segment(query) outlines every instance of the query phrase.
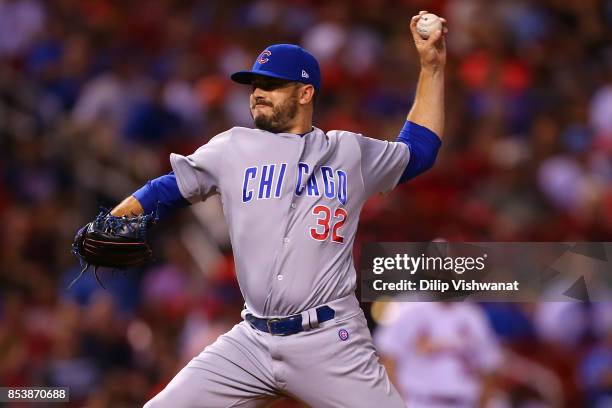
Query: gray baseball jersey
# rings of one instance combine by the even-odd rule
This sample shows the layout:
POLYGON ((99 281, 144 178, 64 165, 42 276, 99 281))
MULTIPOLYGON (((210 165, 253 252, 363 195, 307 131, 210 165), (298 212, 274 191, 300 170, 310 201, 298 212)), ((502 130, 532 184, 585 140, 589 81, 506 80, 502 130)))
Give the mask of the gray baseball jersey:
POLYGON ((345 131, 330 131, 326 133, 316 128, 303 136, 285 133, 272 133, 258 129, 235 127, 216 136, 190 156, 172 154, 170 160, 182 195, 193 204, 213 194, 220 194, 225 216, 228 222, 236 266, 237 278, 248 309, 255 315, 266 317, 285 316, 298 313, 353 293, 356 286, 356 275, 351 254, 360 211, 366 199, 375 192, 386 192, 396 186, 409 160, 409 149, 402 143, 382 141, 345 131))
POLYGON ((375 140, 353 133, 341 131, 324 132, 315 128, 304 136, 292 134, 275 134, 261 130, 237 127, 218 135, 190 156, 171 155, 171 161, 181 194, 194 204, 213 194, 220 194, 230 231, 238 280, 247 305, 242 317, 249 313, 265 317, 280 317, 301 313, 304 331, 289 336, 277 336, 256 329, 244 320, 205 349, 185 366, 162 391, 146 404, 146 408, 168 407, 259 407, 284 396, 292 396, 316 408, 404 407, 401 397, 390 381, 383 366, 379 363, 364 315, 355 296, 356 276, 352 260, 352 248, 360 211, 367 197, 377 191, 388 191, 396 185, 409 159, 409 150, 405 144, 375 140), (330 307, 334 312, 334 318, 319 323, 315 307, 323 305, 330 307))

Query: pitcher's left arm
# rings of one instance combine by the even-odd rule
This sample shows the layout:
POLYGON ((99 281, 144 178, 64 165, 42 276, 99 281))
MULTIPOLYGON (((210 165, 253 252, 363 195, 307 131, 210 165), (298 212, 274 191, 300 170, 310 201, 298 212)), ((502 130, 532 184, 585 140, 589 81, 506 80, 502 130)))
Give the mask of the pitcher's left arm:
POLYGON ((401 178, 399 183, 406 181, 427 170, 433 166, 440 147, 444 129, 444 70, 446 62, 446 46, 444 37, 447 32, 446 19, 441 19, 443 29, 435 32, 427 39, 423 39, 417 31, 416 26, 421 16, 428 12, 422 11, 412 18, 410 26, 416 48, 418 52, 421 67, 414 100, 412 107, 407 116, 407 120, 396 141, 404 143, 410 148, 410 160, 401 178))

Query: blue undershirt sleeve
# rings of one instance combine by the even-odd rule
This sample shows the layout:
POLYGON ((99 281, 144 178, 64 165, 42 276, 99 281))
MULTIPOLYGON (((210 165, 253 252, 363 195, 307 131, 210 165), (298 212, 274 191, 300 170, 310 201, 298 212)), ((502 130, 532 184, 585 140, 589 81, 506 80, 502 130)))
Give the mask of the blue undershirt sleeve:
POLYGON ((146 215, 157 211, 157 216, 161 219, 175 210, 186 207, 191 204, 180 193, 174 171, 170 173, 149 181, 142 187, 132 194, 140 202, 146 215))
POLYGON ((441 144, 441 140, 434 132, 427 128, 410 121, 406 121, 396 141, 406 144, 410 151, 410 157, 407 165, 400 179, 399 184, 403 183, 413 178, 431 168, 435 161, 441 144))

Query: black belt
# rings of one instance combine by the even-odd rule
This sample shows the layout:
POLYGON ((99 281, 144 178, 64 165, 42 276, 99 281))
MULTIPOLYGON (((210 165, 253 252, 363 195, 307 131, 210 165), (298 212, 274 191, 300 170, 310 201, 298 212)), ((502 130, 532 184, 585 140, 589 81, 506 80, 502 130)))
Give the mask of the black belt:
MULTIPOLYGON (((256 329, 273 335, 284 336, 298 333, 304 330, 302 323, 302 316, 301 314, 289 316, 284 318, 274 318, 268 319, 255 317, 251 314, 246 314, 245 319, 256 329)), ((335 310, 328 306, 321 306, 316 309, 317 320, 320 323, 333 319, 335 315, 335 310)))

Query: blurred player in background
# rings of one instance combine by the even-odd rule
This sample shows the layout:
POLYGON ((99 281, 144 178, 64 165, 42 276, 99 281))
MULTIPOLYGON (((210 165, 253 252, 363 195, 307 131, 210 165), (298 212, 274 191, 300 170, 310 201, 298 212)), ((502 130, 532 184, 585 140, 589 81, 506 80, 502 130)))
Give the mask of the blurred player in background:
POLYGON ((395 306, 400 312, 386 325, 380 326, 375 335, 375 341, 390 376, 395 382, 409 407, 419 408, 468 407, 484 406, 492 397, 494 374, 503 365, 503 355, 499 345, 490 328, 486 317, 477 306, 469 303, 433 302, 418 302, 395 306))

